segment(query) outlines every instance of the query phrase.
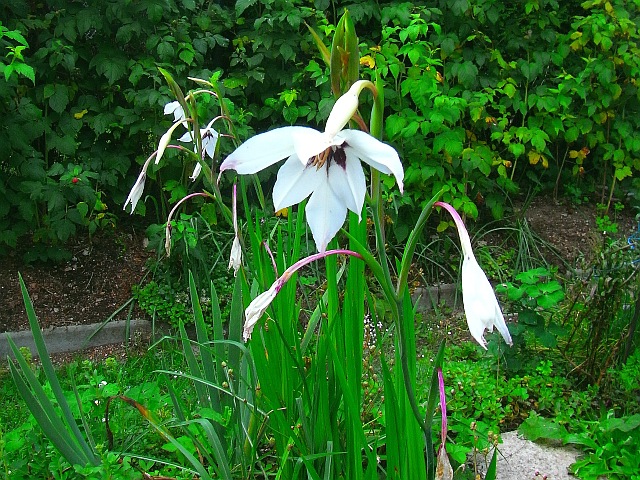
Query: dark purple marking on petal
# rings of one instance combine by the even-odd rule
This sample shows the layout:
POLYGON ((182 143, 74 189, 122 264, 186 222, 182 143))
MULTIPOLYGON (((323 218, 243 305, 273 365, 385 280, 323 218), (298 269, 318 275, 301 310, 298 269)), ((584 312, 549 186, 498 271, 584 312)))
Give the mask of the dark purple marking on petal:
POLYGON ((337 148, 336 149, 333 153, 333 159, 337 165, 338 165, 345 170, 346 170, 346 154, 342 146, 337 148))

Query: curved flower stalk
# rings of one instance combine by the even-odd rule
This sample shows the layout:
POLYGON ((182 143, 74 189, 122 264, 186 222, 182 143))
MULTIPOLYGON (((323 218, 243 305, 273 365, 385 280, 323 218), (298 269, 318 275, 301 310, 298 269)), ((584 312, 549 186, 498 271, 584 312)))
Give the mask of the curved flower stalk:
POLYGON ((270 305, 283 286, 296 271, 302 267, 312 262, 330 255, 334 255, 341 254, 353 256, 357 258, 363 259, 362 255, 353 251, 344 249, 336 249, 314 254, 300 260, 285 270, 281 276, 277 278, 268 290, 262 293, 252 300, 245 311, 245 322, 243 332, 244 341, 250 340, 255 325, 270 305))
POLYGON ((445 388, 442 369, 438 366, 437 370, 440 400, 440 406, 442 418, 441 431, 441 445, 438 451, 436 470, 436 480, 453 480, 453 471, 446 450, 447 424, 447 416, 446 401, 445 388))
POLYGON ((404 171, 397 153, 392 147, 359 130, 343 129, 356 112, 358 105, 358 94, 365 88, 376 89, 371 82, 362 80, 353 84, 349 91, 337 100, 326 123, 325 132, 320 132, 309 127, 295 126, 278 128, 251 138, 235 150, 220 166, 221 172, 230 169, 236 170, 238 174, 252 174, 264 169, 283 159, 288 158, 278 172, 273 194, 274 207, 276 211, 298 203, 310 196, 305 212, 318 252, 324 252, 328 244, 343 224, 349 209, 360 217, 366 192, 366 183, 361 161, 386 174, 393 174, 402 192, 404 171))
POLYGON ((468 233, 458 212, 449 204, 442 202, 437 202, 433 205, 445 208, 452 216, 458 231, 463 255, 462 272, 462 280, 463 302, 469 330, 474 339, 486 350, 486 343, 483 332, 487 329, 491 332, 495 326, 508 345, 512 346, 512 340, 493 289, 485 274, 479 265, 473 253, 468 233))
POLYGON ((186 201, 194 197, 199 196, 207 197, 215 199, 210 193, 206 192, 197 192, 188 195, 179 200, 174 206, 169 213, 166 224, 165 231, 165 249, 168 258, 170 256, 171 246, 171 230, 172 232, 171 220, 175 212, 180 205, 186 201))

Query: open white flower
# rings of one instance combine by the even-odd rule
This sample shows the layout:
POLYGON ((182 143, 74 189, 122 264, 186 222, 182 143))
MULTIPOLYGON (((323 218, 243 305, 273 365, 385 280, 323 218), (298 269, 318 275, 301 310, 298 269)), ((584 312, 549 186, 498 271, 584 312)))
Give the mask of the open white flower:
MULTIPOLYGON (((215 150, 219 136, 218 132, 212 128, 212 123, 220 117, 216 117, 203 129, 200 130, 200 134, 202 139, 202 151, 211 158, 214 158, 215 150)), ((177 140, 186 143, 194 143, 193 135, 191 131, 188 131, 177 140)))
POLYGON ((181 121, 185 119, 185 115, 184 111, 182 107, 178 101, 174 101, 167 103, 164 107, 164 114, 167 115, 174 114, 174 121, 177 122, 181 121))
POLYGON ((508 329, 493 289, 485 274, 479 265, 473 253, 468 233, 460 216, 452 206, 443 202, 436 202, 435 206, 443 207, 449 212, 455 221, 459 236, 463 255, 462 272, 462 283, 463 301, 468 327, 472 336, 483 348, 487 349, 484 334, 485 328, 492 332, 494 325, 510 347, 513 343, 508 329))
POLYGON ((283 159, 288 158, 279 171, 273 193, 274 207, 276 211, 298 203, 310 196, 305 212, 318 252, 325 251, 329 242, 343 225, 348 209, 360 216, 366 192, 366 183, 361 161, 386 174, 393 174, 402 192, 404 171, 397 152, 390 146, 361 131, 348 129, 342 130, 358 108, 358 93, 372 82, 360 81, 354 84, 351 89, 336 101, 323 133, 309 127, 295 126, 278 128, 251 138, 229 155, 221 165, 220 170, 234 169, 240 174, 252 174, 264 169, 283 159))

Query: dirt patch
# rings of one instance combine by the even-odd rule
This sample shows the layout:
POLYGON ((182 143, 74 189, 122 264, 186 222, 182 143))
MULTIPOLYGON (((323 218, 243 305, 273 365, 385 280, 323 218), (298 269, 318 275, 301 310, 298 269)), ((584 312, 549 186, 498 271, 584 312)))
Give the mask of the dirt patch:
MULTIPOLYGON (((58 264, 42 263, 30 265, 24 263, 21 256, 17 253, 0 259, 0 332, 28 329, 28 323, 18 279, 18 273, 22 274, 41 326, 45 327, 97 323, 104 321, 131 298, 131 287, 141 282, 147 272, 145 266, 151 253, 144 249, 142 235, 126 233, 100 235, 91 240, 79 238, 67 246, 73 257, 68 261, 58 264)), ((126 308, 113 318, 125 319, 130 311, 126 308)))
MULTIPOLYGON (((556 203, 550 198, 538 196, 526 210, 524 215, 532 229, 543 240, 548 242, 571 266, 581 262, 589 262, 602 241, 602 231, 600 231, 596 220, 599 215, 594 205, 588 204, 575 205, 567 202, 556 203)), ((615 216, 611 212, 609 216, 611 221, 618 223, 618 232, 610 235, 614 238, 625 238, 632 234, 637 228, 637 224, 631 211, 627 208, 615 216)))

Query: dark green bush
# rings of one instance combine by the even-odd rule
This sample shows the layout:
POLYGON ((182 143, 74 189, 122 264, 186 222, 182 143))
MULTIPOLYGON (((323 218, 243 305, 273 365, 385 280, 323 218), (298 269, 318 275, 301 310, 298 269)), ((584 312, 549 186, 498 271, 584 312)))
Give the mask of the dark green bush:
MULTIPOLYGON (((633 189, 632 176, 640 167, 640 148, 637 77, 639 69, 638 30, 639 6, 620 0, 577 1, 531 0, 507 3, 496 0, 441 0, 437 2, 383 2, 247 0, 215 3, 202 0, 78 1, 46 0, 37 4, 22 0, 0 6, 0 18, 8 30, 20 33, 24 40, 4 34, 0 41, 11 53, 1 61, 6 79, 0 86, 0 175, 0 245, 13 247, 26 236, 45 245, 59 245, 81 228, 92 231, 116 220, 105 214, 119 210, 140 166, 169 124, 161 109, 172 98, 156 67, 166 68, 186 91, 194 86, 186 77, 209 78, 216 71, 241 141, 254 131, 288 123, 322 124, 332 104, 327 71, 306 24, 328 39, 342 10, 348 8, 361 36, 362 76, 381 76, 385 84, 387 139, 400 150, 405 163, 407 195, 394 199, 405 220, 435 191, 444 188, 444 199, 474 218, 484 205, 496 217, 503 216, 507 197, 519 191, 554 188, 556 195, 594 192, 596 185, 605 204, 619 186, 633 189), (32 68, 33 78, 24 75, 32 68)), ((157 189, 159 219, 163 217, 167 201, 157 189)), ((178 161, 167 177, 186 177, 178 161)), ((158 172, 151 167, 148 174, 154 179, 158 172)), ((232 145, 223 144, 223 156, 232 145)))

